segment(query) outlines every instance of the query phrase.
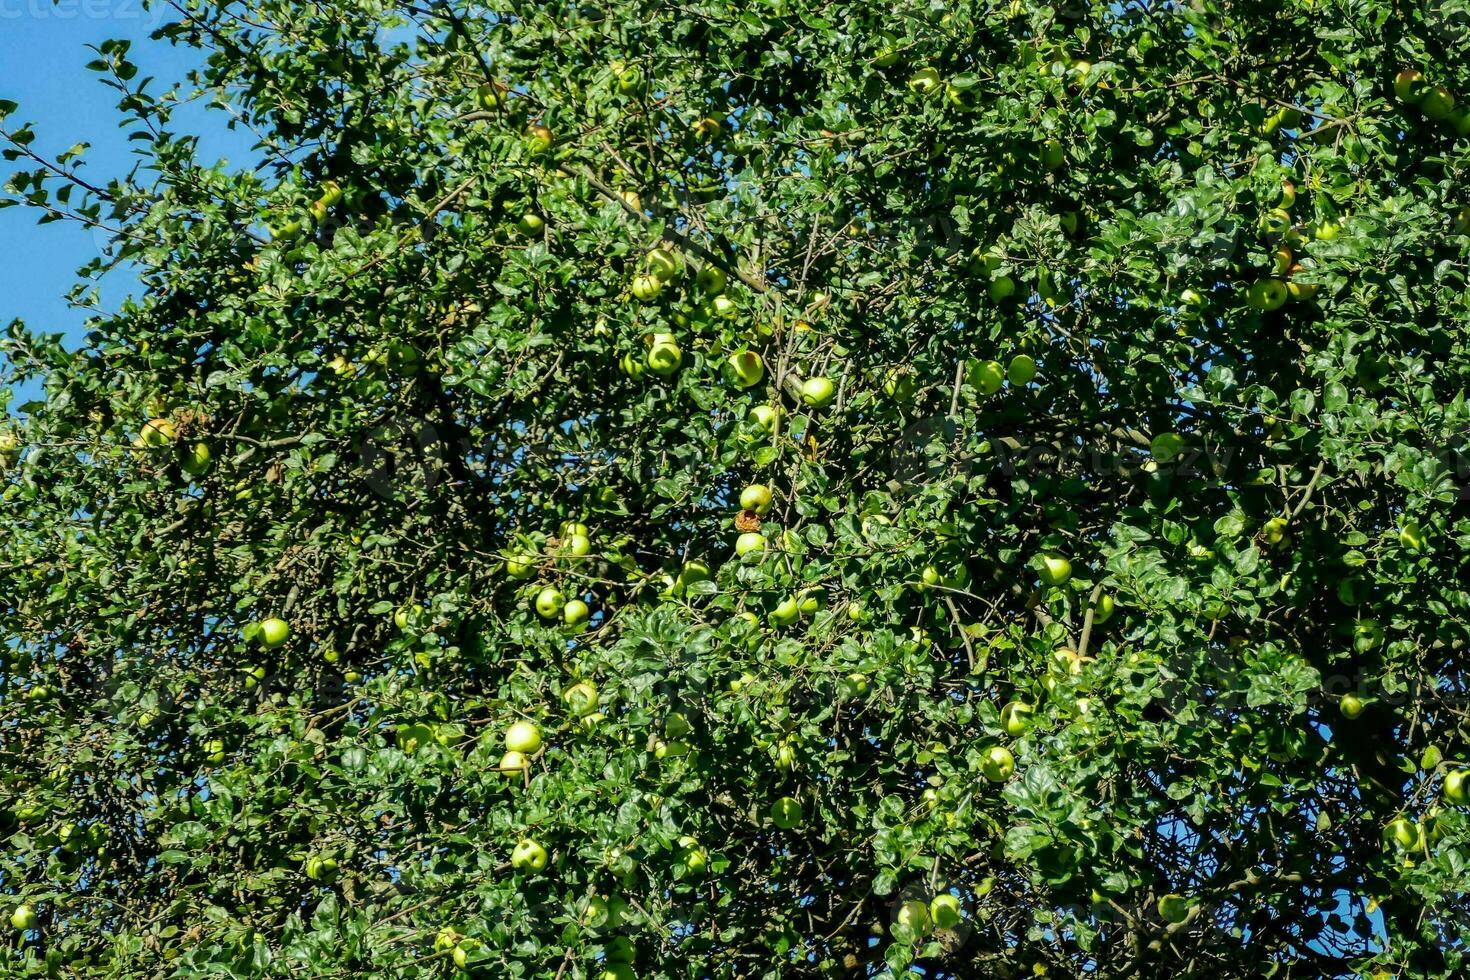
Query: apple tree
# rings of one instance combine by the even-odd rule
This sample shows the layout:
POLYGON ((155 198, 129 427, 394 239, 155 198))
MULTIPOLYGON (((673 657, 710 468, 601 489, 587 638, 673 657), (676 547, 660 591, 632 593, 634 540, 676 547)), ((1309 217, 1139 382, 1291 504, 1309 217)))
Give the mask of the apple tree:
POLYGON ((13 931, 0 956, 7 977, 542 977, 547 978, 1465 976, 1470 926, 1470 717, 1465 698, 1470 609, 1470 291, 1470 63, 1448 6, 1314 0, 1074 5, 757 0, 172 2, 151 43, 189 48, 199 68, 171 85, 148 77, 123 41, 92 52, 141 165, 115 177, 88 170, 86 150, 0 101, 7 204, 80 225, 107 245, 68 299, 91 314, 81 339, 12 321, 0 343, 3 660, 0 695, 0 904, 13 931), (208 161, 179 113, 190 104, 250 140, 250 160, 208 161), (131 298, 103 309, 93 279, 126 278, 131 298))

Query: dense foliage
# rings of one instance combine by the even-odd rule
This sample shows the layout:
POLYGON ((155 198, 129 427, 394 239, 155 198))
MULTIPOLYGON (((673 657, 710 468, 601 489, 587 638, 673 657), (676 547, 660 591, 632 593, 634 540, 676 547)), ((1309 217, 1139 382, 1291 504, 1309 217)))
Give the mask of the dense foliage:
POLYGON ((0 953, 5 976, 726 978, 829 976, 1465 976, 1470 852, 1466 687, 1470 524, 1467 386, 1470 118, 1463 17, 1448 1, 1046 5, 768 0, 428 3, 191 0, 153 42, 198 48, 200 70, 173 89, 144 78, 121 42, 94 52, 144 166, 107 181, 0 102, 11 203, 86 225, 109 249, 86 273, 136 277, 132 300, 93 317, 79 345, 12 322, 3 341, 0 758, 0 901, 15 940, 0 953), (252 166, 204 163, 174 114, 200 98, 257 141, 252 166))

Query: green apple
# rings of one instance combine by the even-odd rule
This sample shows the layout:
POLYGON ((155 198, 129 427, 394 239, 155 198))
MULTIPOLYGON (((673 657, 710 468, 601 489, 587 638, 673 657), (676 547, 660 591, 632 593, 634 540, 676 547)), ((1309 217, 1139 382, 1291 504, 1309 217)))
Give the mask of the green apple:
POLYGON ((546 586, 538 594, 535 600, 535 609, 542 618, 551 619, 561 614, 566 602, 564 594, 557 588, 553 586, 546 586))
POLYGON ((566 602, 562 609, 562 617, 565 624, 569 626, 577 626, 586 622, 590 616, 590 608, 584 600, 574 598, 566 602))
POLYGON ((572 534, 563 537, 561 548, 562 552, 576 558, 586 557, 591 552, 591 540, 586 534, 572 534))
POLYGON ((669 376, 678 370, 682 363, 682 352, 674 336, 668 333, 658 333, 653 336, 646 363, 650 369, 662 376, 669 376))
POLYGON ((814 408, 824 408, 831 402, 835 394, 835 386, 829 378, 820 376, 807 379, 802 383, 800 391, 803 403, 814 408))
POLYGON ((1015 766, 1014 757, 1009 750, 1001 746, 992 746, 983 753, 981 760, 981 772, 990 781, 999 783, 1007 781, 1014 772, 1015 766))
POLYGON ((528 555, 521 554, 507 557, 505 561, 505 568, 507 575, 513 579, 521 580, 530 577, 534 571, 534 558, 528 555))
POLYGON ((505 731, 503 736, 505 748, 509 751, 518 752, 528 756, 534 755, 543 745, 542 734, 538 726, 531 722, 522 720, 513 723, 505 731))
POLYGON ((708 864, 708 854, 694 837, 685 835, 678 840, 681 860, 687 872, 693 875, 703 874, 708 864))
POLYGON ((1248 288, 1246 297, 1247 305, 1259 311, 1272 311, 1280 308, 1287 301, 1289 294, 1285 284, 1281 280, 1273 278, 1265 278, 1254 281, 1248 288))
POLYGON ((527 127, 526 134, 528 148, 532 154, 537 155, 547 152, 554 146, 555 138, 552 130, 543 124, 533 123, 527 127))
POLYGON ((780 411, 777 407, 770 405, 756 405, 750 412, 749 419, 770 435, 775 435, 780 419, 780 411))
POLYGON ((797 757, 796 749, 788 742, 783 740, 777 744, 775 752, 775 763, 778 768, 784 770, 792 770, 796 767, 797 757))
POLYGON ((1385 827, 1383 833, 1383 838, 1385 845, 1400 850, 1419 850, 1423 845, 1424 841, 1422 827, 1417 823, 1401 815, 1391 820, 1385 827))
POLYGON ((708 302, 708 309, 711 316, 723 319, 730 319, 735 317, 739 312, 738 304, 731 297, 724 295, 717 295, 708 302))
POLYGON ((516 224, 517 231, 524 236, 532 237, 542 234, 545 228, 545 220, 539 215, 533 212, 527 212, 520 217, 516 224))
POLYGON ((766 374, 764 364, 759 354, 753 351, 743 351, 730 356, 727 362, 731 376, 736 384, 742 388, 750 388, 760 383, 766 374))
POLYGON ((1416 104, 1424 97, 1425 79, 1422 73, 1416 69, 1405 69, 1398 73, 1393 83, 1395 94, 1401 101, 1411 104, 1416 104))
POLYGON ((1470 802, 1470 769, 1452 769, 1446 773, 1443 784, 1443 796, 1446 801, 1460 806, 1470 802))
POLYGON ((531 766, 528 759, 524 753, 516 751, 508 751, 503 754, 498 767, 501 772, 511 778, 517 778, 531 766))
POLYGON ((224 742, 219 739, 210 739, 205 741, 201 747, 207 761, 216 765, 221 764, 225 761, 226 755, 224 742))
POLYGON ((597 687, 593 682, 584 680, 577 683, 563 693, 563 699, 572 715, 576 717, 585 717, 597 711, 600 701, 600 695, 597 687))
POLYGON ((1406 521, 1399 530, 1398 539, 1402 546, 1414 551, 1422 551, 1425 546, 1426 539, 1419 524, 1414 521, 1406 521))
POLYGON ((151 448, 160 448, 171 444, 177 437, 177 426, 171 419, 163 418, 152 418, 143 425, 140 438, 144 446, 151 448))
POLYGON ((962 906, 958 897, 949 893, 943 893, 932 897, 929 907, 929 915, 935 926, 941 929, 952 929, 959 924, 962 919, 962 906))
POLYGON ((1419 106, 1426 118, 1435 121, 1443 121, 1449 118, 1455 106, 1456 100, 1454 94, 1443 85, 1436 85, 1426 91, 1419 101, 1419 106))
POLYGON ((1314 230, 1314 238, 1321 241, 1331 241, 1337 239, 1342 231, 1342 224, 1338 220, 1324 219, 1317 224, 1314 230))
POLYGON ((1065 155, 1063 146, 1056 138, 1050 138, 1043 142, 1040 152, 1040 161, 1043 168, 1048 171, 1057 171, 1065 164, 1065 155))
POLYGON ((727 274, 721 269, 715 266, 706 264, 700 268, 695 277, 695 285, 701 292, 707 296, 713 297, 721 295, 726 290, 728 279, 727 274))
POLYGON ((180 468, 186 474, 193 477, 201 476, 208 471, 212 459, 212 455, 208 445, 202 441, 191 445, 183 451, 180 462, 180 468))
POLYGON ((987 294, 993 302, 1001 302, 1011 298, 1016 292, 1016 284, 1010 276, 1001 275, 993 279, 987 287, 987 294))
POLYGON ((639 378, 643 375, 645 368, 643 361, 635 356, 632 352, 627 352, 622 355, 620 362, 620 366, 623 373, 635 380, 639 378))
POLYGON ((661 246, 651 250, 645 258, 645 266, 650 273, 662 282, 666 283, 676 281, 681 277, 684 264, 682 258, 673 250, 661 246))
POLYGON ((758 532, 743 532, 737 539, 735 546, 735 551, 737 555, 742 557, 755 552, 762 552, 766 549, 767 543, 765 537, 758 532))
POLYGON ((1381 623, 1376 620, 1361 620, 1355 624, 1353 642, 1354 650, 1359 653, 1368 653, 1382 645, 1386 637, 1385 631, 1381 623))
POLYGON ((769 615, 769 620, 772 626, 779 627, 786 627, 796 622, 800 616, 800 607, 798 599, 794 596, 786 596, 769 615))
POLYGON ((482 109, 488 111, 493 110, 507 103, 509 94, 507 87, 499 83, 488 83, 479 86, 476 90, 476 100, 482 109))
POLYGON ((37 921, 37 915, 29 905, 22 904, 14 909, 10 917, 10 923, 13 928, 19 931, 25 931, 34 928, 37 921))
POLYGON ((598 980, 637 980, 636 975, 629 963, 609 960, 604 965, 598 976, 598 980))
POLYGON ((643 90, 646 80, 643 71, 637 66, 630 66, 617 65, 614 70, 614 82, 617 93, 628 96, 636 95, 643 90))
POLYGON ((1023 386, 1029 384, 1036 376, 1038 372, 1037 362, 1029 355, 1023 353, 1013 357, 1007 369, 1006 376, 1012 385, 1023 386))
POLYGON ((1116 609, 1116 601, 1110 593, 1101 593, 1093 608, 1093 621, 1095 625, 1102 625, 1112 618, 1116 609))
POLYGON ((1150 451, 1155 460, 1159 462, 1167 462, 1179 454, 1185 446, 1185 438, 1176 432, 1163 432, 1154 436, 1150 443, 1150 451))
POLYGON ((1000 716, 1001 725, 1008 735, 1015 737, 1019 737, 1028 731, 1034 719, 1035 707, 1023 701, 1012 701, 1005 705, 1002 710, 1000 716))
POLYGON ((825 591, 820 588, 812 588, 803 591, 798 598, 798 610, 801 616, 809 616, 813 615, 822 609, 825 603, 825 591))
POLYGON ((401 631, 406 631, 412 628, 416 628, 422 620, 424 613, 424 606, 416 604, 411 606, 401 606, 394 612, 393 621, 396 628, 401 631))
POLYGON ((1072 570, 1070 561, 1064 557, 1051 554, 1042 556, 1039 576, 1041 581, 1045 586, 1056 587, 1063 585, 1071 578, 1072 570))
POLYGON ((1190 312, 1196 312, 1206 306, 1208 301, 1204 294, 1193 288, 1186 288, 1180 292, 1179 302, 1181 307, 1190 312))
POLYGON ((699 559, 694 559, 685 563, 679 575, 677 584, 679 588, 687 590, 689 586, 700 582, 709 581, 712 577, 712 572, 707 562, 699 559))
POLYGON ((983 394, 988 395, 994 394, 1002 388, 1006 375, 1005 370, 999 362, 994 360, 971 361, 967 368, 968 381, 971 385, 983 394))
POLYGON ((523 838, 515 846, 511 855, 511 863, 513 868, 518 871, 540 872, 546 868, 548 861, 548 855, 543 846, 533 839, 529 838, 523 838))
POLYGON ((803 822, 804 816, 801 804, 795 799, 789 796, 782 796, 772 803, 769 812, 770 819, 777 828, 787 830, 795 828, 803 822))
POLYGON ((630 291, 635 298, 644 302, 650 302, 656 299, 663 292, 664 282, 652 274, 638 274, 632 281, 630 291))
POLYGON ((925 67, 914 73, 910 78, 907 84, 910 91, 922 97, 927 97, 937 94, 943 87, 943 82, 938 70, 932 67, 925 67))
POLYGON ((261 646, 266 649, 276 649, 286 643, 290 635, 290 628, 287 622, 277 617, 269 617, 259 623, 256 637, 261 646))
POLYGON ((771 490, 763 485, 756 484, 748 486, 742 490, 739 500, 740 505, 743 510, 751 511, 760 516, 764 516, 769 513, 773 505, 773 496, 771 490))
POLYGON ((896 922, 906 928, 916 936, 926 935, 930 930, 931 926, 929 905, 919 900, 907 900, 900 905, 896 913, 896 922))
POLYGON ((306 859, 304 871, 307 878, 314 881, 330 881, 335 877, 339 868, 338 862, 333 858, 314 855, 306 859))
POLYGON ((1269 519, 1264 525, 1262 533, 1268 545, 1279 545, 1285 539, 1289 523, 1287 518, 1280 516, 1269 519))
POLYGON ((1171 893, 1163 896, 1157 900, 1157 911, 1161 918, 1170 923, 1176 924, 1184 922, 1188 917, 1191 907, 1190 900, 1180 895, 1171 893))

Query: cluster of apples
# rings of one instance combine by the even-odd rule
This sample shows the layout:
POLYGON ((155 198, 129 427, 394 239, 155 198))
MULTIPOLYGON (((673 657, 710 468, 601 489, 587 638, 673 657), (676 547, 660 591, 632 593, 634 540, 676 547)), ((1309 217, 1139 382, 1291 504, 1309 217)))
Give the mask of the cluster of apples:
POLYGON ((928 902, 915 898, 904 900, 895 911, 895 922, 904 927, 915 937, 929 936, 935 929, 950 930, 958 926, 963 918, 963 907, 959 897, 948 891, 942 891, 932 896, 928 902))
POLYGON ((1008 366, 1003 366, 996 360, 972 360, 967 363, 967 379, 970 385, 983 394, 988 395, 998 392, 1007 381, 1014 386, 1024 386, 1031 383, 1037 375, 1039 369, 1036 361, 1030 354, 1020 353, 1011 358, 1008 366))
POLYGON ((1419 69, 1410 68, 1399 71, 1394 80, 1394 93, 1403 104, 1416 106, 1427 120, 1448 125, 1459 137, 1470 136, 1470 107, 1457 106, 1456 95, 1443 85, 1431 85, 1419 69))
MULTIPOLYGON (((581 627, 590 619, 591 611, 589 604, 580 597, 568 597, 555 585, 548 584, 542 587, 535 597, 534 606, 539 616, 546 620, 559 620, 568 627, 581 627)), ((561 527, 557 554, 562 558, 577 561, 585 558, 590 554, 592 546, 590 531, 586 524, 570 520, 561 527)), ((505 571, 512 580, 525 580, 537 571, 536 557, 518 552, 505 558, 505 571)))
POLYGON ((133 447, 138 449, 157 450, 177 448, 179 469, 190 477, 197 478, 208 472, 212 462, 212 453, 207 443, 199 441, 178 447, 179 433, 178 424, 168 417, 155 417, 145 421, 133 443, 133 447))
POLYGON ((304 213, 293 214, 271 229, 272 241, 290 244, 301 238, 309 230, 325 221, 332 208, 342 202, 345 196, 345 191, 337 181, 328 179, 321 184, 319 196, 308 205, 304 213))
MULTIPOLYGON (((1301 274, 1310 270, 1310 264, 1299 259, 1298 252, 1309 240, 1330 241, 1341 235, 1341 223, 1331 219, 1320 221, 1309 228, 1300 225, 1290 212, 1297 198, 1295 183, 1283 180, 1278 203, 1263 215, 1259 226, 1263 236, 1276 246, 1271 256, 1271 275, 1256 279, 1247 288, 1246 296, 1247 306, 1265 312, 1277 310, 1288 301, 1309 301, 1315 298, 1321 285, 1297 279, 1301 274)), ((1195 310, 1204 305, 1205 297, 1191 288, 1181 293, 1181 306, 1185 311, 1195 310)))

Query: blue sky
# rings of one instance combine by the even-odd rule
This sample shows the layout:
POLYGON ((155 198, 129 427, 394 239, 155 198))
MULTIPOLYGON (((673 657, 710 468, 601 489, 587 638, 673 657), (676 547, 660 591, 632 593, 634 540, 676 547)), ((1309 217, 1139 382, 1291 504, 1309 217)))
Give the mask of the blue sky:
MULTIPOLYGON (((21 104, 5 125, 12 130, 24 121, 36 124, 36 149, 50 157, 80 141, 92 143, 80 172, 98 183, 128 171, 135 162, 115 111, 118 92, 103 85, 85 66, 96 55, 87 47, 113 37, 133 40, 132 58, 141 66, 140 75, 156 75, 155 92, 182 78, 193 62, 193 52, 147 38, 164 20, 162 11, 146 11, 139 0, 47 0, 0 0, 0 97, 21 104)), ((25 208, 0 209, 0 325, 19 317, 36 330, 62 331, 75 343, 85 314, 68 308, 63 296, 76 280, 75 271, 98 253, 90 231, 69 221, 37 227, 38 212, 25 208)), ((223 156, 242 166, 251 160, 248 137, 225 130, 223 116, 200 113, 178 115, 176 125, 206 137, 201 150, 208 160, 223 156)), ((111 308, 131 288, 126 269, 119 269, 103 282, 103 302, 111 308)), ((7 178, 15 167, 0 160, 0 170, 7 178)))

